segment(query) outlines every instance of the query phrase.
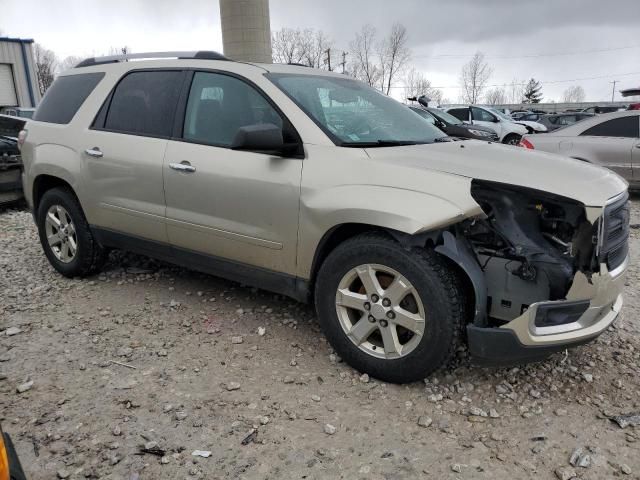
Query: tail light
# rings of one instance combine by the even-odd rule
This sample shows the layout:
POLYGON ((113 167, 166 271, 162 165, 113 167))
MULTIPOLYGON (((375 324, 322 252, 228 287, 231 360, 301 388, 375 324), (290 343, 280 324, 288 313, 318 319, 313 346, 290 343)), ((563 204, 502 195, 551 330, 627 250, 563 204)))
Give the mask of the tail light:
POLYGON ((535 148, 533 144, 525 138, 522 138, 518 144, 519 147, 523 147, 524 148, 533 150, 535 148))
POLYGON ((23 146, 27 138, 28 132, 26 129, 24 129, 19 132, 17 141, 19 148, 23 146))
POLYGON ((628 110, 640 110, 640 103, 636 103, 634 104, 630 104, 628 108, 628 110))

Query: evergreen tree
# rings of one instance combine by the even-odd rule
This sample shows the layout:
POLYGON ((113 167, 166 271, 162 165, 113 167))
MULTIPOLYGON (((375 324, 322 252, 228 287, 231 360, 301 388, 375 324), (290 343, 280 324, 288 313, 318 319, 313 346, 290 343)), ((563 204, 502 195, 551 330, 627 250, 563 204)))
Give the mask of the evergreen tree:
POLYGON ((529 104, 535 104, 539 103, 542 99, 541 87, 540 82, 536 81, 535 79, 531 78, 525 87, 525 90, 523 94, 523 98, 522 103, 529 104))

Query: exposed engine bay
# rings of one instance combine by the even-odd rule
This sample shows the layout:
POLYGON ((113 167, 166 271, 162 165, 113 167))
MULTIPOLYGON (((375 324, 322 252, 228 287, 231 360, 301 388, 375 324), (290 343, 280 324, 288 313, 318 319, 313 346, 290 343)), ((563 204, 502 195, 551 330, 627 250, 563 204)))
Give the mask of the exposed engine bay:
POLYGON ((489 182, 473 181, 471 193, 486 214, 486 218, 467 221, 462 226, 462 235, 469 241, 484 274, 487 287, 487 313, 490 323, 497 324, 508 322, 521 315, 535 302, 565 299, 576 272, 581 271, 588 276, 599 268, 596 256, 597 228, 585 218, 585 206, 574 200, 536 190, 489 182))

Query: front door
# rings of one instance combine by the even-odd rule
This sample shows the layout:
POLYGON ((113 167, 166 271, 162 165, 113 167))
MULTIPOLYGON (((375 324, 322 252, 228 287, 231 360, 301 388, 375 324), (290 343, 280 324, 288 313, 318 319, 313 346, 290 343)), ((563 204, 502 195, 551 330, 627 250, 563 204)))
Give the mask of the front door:
POLYGON ((502 138, 504 132, 502 132, 501 126, 497 118, 492 114, 483 109, 476 107, 470 107, 472 116, 472 124, 489 128, 492 130, 502 138))
POLYGON ((187 103, 181 140, 169 141, 164 162, 164 180, 166 203, 167 228, 170 244, 176 248, 176 254, 189 253, 205 254, 216 259, 289 274, 295 273, 301 174, 303 162, 300 158, 284 158, 274 154, 229 149, 237 130, 243 126, 268 123, 283 127, 286 123, 282 116, 257 89, 236 76, 210 72, 194 72, 187 103))

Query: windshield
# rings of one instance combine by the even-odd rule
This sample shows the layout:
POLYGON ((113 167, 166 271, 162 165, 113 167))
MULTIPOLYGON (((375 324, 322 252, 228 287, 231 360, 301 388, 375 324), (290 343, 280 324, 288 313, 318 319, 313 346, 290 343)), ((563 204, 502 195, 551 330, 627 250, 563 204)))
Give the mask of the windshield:
POLYGON ((505 120, 512 122, 513 120, 513 118, 512 118, 500 111, 492 108, 486 107, 484 108, 489 111, 499 117, 505 120))
POLYGON ((430 112, 435 116, 441 120, 445 122, 450 124, 457 125, 464 124, 461 120, 454 116, 448 113, 443 111, 430 109, 429 112, 430 112))
POLYGON ((446 135, 422 117, 404 105, 358 81, 352 79, 328 76, 291 74, 268 74, 267 77, 296 103, 339 146, 381 146, 432 143, 446 135))

